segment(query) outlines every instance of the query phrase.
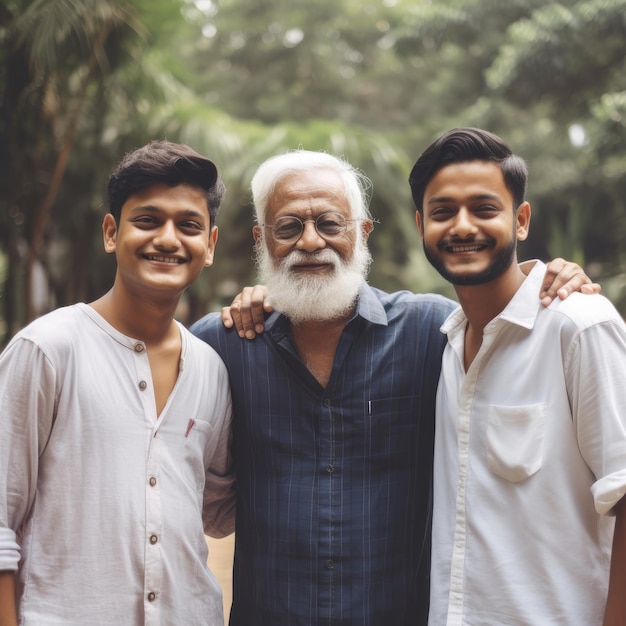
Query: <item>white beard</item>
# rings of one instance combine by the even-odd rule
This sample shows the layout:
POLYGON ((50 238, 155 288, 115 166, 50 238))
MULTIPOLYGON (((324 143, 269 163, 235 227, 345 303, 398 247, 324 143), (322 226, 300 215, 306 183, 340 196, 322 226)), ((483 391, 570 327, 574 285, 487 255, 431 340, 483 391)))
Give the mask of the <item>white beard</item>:
POLYGON ((274 309, 282 313, 294 324, 310 321, 322 321, 338 319, 348 314, 354 306, 361 285, 365 282, 371 259, 370 253, 364 240, 358 239, 352 258, 345 262, 334 250, 327 248, 313 254, 295 250, 280 260, 271 259, 263 242, 256 247, 256 256, 261 282, 268 287, 267 299, 274 309), (293 266, 313 258, 318 263, 332 264, 334 268, 330 274, 317 275, 300 274, 291 270, 293 266))

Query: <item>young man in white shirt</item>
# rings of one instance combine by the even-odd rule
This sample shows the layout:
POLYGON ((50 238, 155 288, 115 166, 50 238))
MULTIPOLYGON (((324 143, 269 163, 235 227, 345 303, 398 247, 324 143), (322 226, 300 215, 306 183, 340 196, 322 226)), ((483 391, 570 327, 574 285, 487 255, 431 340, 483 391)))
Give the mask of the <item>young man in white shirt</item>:
POLYGON ((448 334, 436 404, 433 535, 430 625, 504 625, 616 626, 626 624, 626 522, 622 498, 626 490, 626 385, 626 328, 619 314, 604 297, 575 294, 544 309, 535 298, 546 268, 539 262, 527 277, 518 269, 516 243, 527 238, 531 207, 525 200, 527 165, 498 137, 483 130, 468 128, 449 131, 432 144, 417 161, 409 178, 426 256, 443 277, 453 283, 462 308, 452 313, 442 328, 448 334))
POLYGON ((103 222, 104 250, 117 256, 117 271, 112 289, 96 301, 61 308, 35 321, 15 336, 0 357, 0 624, 130 625, 155 624, 223 625, 220 585, 208 568, 204 531, 217 537, 231 533, 234 526, 234 485, 229 456, 231 405, 227 372, 217 354, 173 319, 183 291, 212 263, 217 236, 215 218, 225 189, 213 162, 184 145, 155 141, 127 155, 110 177, 108 185, 109 211, 103 222))

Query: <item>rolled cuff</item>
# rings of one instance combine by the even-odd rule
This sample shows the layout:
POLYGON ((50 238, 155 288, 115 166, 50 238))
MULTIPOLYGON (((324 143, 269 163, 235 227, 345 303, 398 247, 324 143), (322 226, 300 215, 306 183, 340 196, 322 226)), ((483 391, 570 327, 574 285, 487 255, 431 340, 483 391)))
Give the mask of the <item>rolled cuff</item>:
POLYGON ((17 571, 20 558, 20 547, 16 540, 16 535, 14 531, 8 528, 0 528, 0 571, 17 571))
POLYGON ((624 469, 601 478, 592 485, 591 490, 594 500, 596 511, 602 515, 613 515, 613 509, 626 493, 626 469, 624 469))

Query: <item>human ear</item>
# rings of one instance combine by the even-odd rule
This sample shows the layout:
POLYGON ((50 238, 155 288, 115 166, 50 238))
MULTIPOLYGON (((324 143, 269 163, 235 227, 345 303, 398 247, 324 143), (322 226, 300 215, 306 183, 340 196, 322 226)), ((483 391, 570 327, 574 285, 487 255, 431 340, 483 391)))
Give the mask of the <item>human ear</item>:
POLYGON ((253 227, 253 237, 256 244, 258 245, 262 243, 262 230, 260 226, 257 225, 253 227))
POLYGON ((204 264, 205 267, 210 267, 213 263, 214 254, 215 248, 218 238, 218 227, 214 225, 211 229, 209 236, 208 248, 204 264))
POLYGON ((423 220, 421 215, 419 211, 416 211, 415 218, 417 227, 420 233, 420 236, 423 241, 424 236, 423 227, 423 220))
POLYGON ((529 232, 529 227, 531 216, 531 205, 527 202, 523 202, 518 208, 516 214, 516 237, 518 241, 523 241, 527 239, 529 232))
POLYGON ((365 241, 367 241, 368 238, 374 227, 372 220, 368 219, 364 219, 366 220, 363 220, 361 228, 362 228, 362 234, 365 241))
POLYGON ((102 226, 104 248, 106 253, 114 253, 116 249, 117 225, 115 219, 112 214, 109 213, 105 215, 102 226))

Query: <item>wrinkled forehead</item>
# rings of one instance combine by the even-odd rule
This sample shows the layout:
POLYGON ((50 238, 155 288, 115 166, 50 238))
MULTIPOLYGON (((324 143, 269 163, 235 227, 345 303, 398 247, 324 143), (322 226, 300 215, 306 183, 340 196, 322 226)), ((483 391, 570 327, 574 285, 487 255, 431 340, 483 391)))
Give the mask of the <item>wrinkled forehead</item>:
POLYGON ((319 169, 289 173, 279 180, 269 198, 267 210, 267 219, 287 214, 296 215, 317 215, 329 211, 335 211, 350 217, 351 209, 348 196, 343 179, 335 170, 319 169))

